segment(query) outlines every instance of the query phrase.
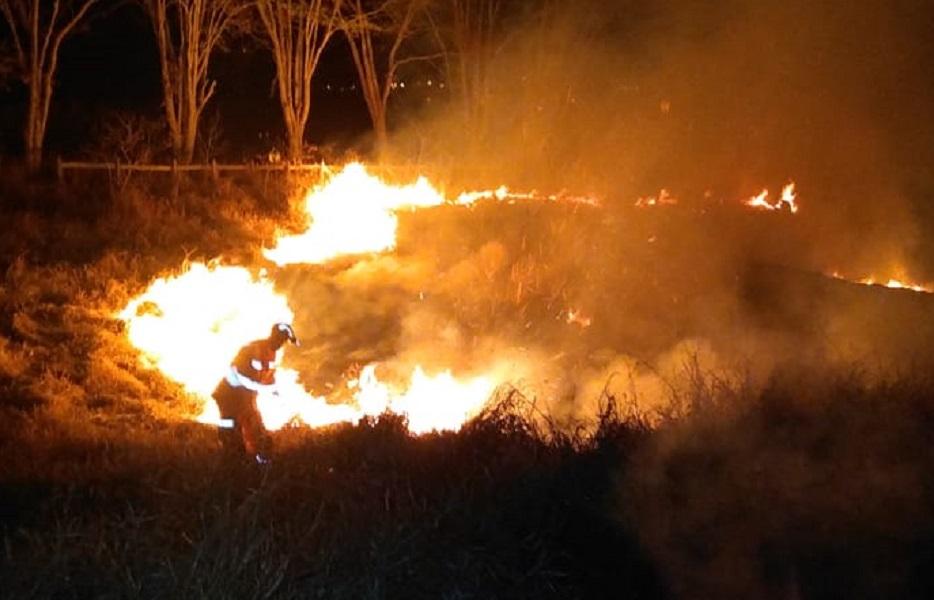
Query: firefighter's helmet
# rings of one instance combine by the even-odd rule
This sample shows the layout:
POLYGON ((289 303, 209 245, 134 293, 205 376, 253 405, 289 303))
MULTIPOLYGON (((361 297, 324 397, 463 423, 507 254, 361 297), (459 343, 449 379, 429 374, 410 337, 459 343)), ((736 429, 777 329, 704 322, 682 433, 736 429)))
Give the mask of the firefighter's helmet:
POLYGON ((288 341, 298 346, 300 343, 291 325, 287 323, 281 322, 275 324, 272 328, 269 339, 273 341, 278 347, 288 341))

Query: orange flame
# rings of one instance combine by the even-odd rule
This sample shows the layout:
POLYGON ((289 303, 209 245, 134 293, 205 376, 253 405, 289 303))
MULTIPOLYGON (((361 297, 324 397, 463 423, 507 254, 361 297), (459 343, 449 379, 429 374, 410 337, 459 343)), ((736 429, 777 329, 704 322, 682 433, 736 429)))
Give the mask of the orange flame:
POLYGON ((593 320, 588 316, 584 315, 582 311, 573 309, 568 309, 566 315, 566 322, 569 324, 575 324, 583 328, 587 328, 591 326, 593 320))
POLYGON ((454 378, 449 370, 429 377, 420 366, 416 366, 407 387, 400 389, 379 381, 376 376, 376 365, 367 365, 361 372, 359 380, 348 383, 348 387, 355 390, 355 397, 364 414, 377 415, 387 411, 407 416, 409 430, 417 434, 438 430, 456 430, 470 418, 478 414, 495 390, 497 383, 491 376, 480 376, 462 382, 454 378))
POLYGON ((194 263, 177 276, 158 278, 141 294, 130 301, 117 316, 126 323, 128 337, 132 344, 143 351, 143 355, 148 364, 157 367, 170 378, 181 383, 188 392, 207 398, 227 369, 239 347, 251 340, 267 336, 272 323, 292 320, 293 314, 284 297, 274 291, 271 282, 254 276, 244 268, 194 263))
POLYGON ((340 256, 390 251, 395 248, 398 222, 397 211, 438 206, 445 204, 465 206, 486 199, 503 201, 532 200, 565 201, 596 206, 599 201, 587 196, 541 195, 536 192, 519 193, 510 191, 504 186, 488 191, 463 192, 451 203, 425 178, 420 176, 413 185, 393 186, 368 173, 362 164, 352 163, 330 177, 323 185, 313 188, 305 197, 305 209, 310 221, 308 229, 304 233, 279 238, 275 247, 264 251, 266 257, 279 265, 302 263, 319 264, 340 256))
POLYGON ((639 208, 663 205, 674 205, 678 204, 678 199, 672 195, 666 188, 662 188, 657 196, 638 197, 634 205, 639 208))
MULTIPOLYGON (((252 340, 265 337, 272 323, 292 320, 293 314, 285 297, 274 290, 272 282, 241 267, 193 264, 178 275, 156 279, 143 293, 131 300, 118 316, 127 323, 128 338, 140 351, 145 366, 154 367, 203 402, 203 411, 194 417, 205 423, 218 423, 219 413, 210 395, 240 347, 252 340)), ((311 190, 305 197, 305 207, 310 223, 305 233, 281 237, 273 248, 264 250, 266 257, 278 264, 322 263, 340 256, 392 250, 396 245, 397 211, 443 204, 468 205, 483 199, 506 201, 533 199, 598 205, 592 197, 510 192, 505 186, 489 191, 464 193, 451 203, 423 177, 411 185, 392 186, 367 173, 363 165, 354 163, 331 175, 325 183, 311 190)), ((263 392, 256 401, 266 427, 275 430, 293 421, 313 426, 350 421, 388 411, 405 414, 413 433, 457 428, 479 411, 506 376, 484 375, 461 381, 445 370, 430 376, 416 364, 406 385, 391 385, 376 378, 376 365, 368 365, 352 386, 352 403, 333 404, 306 391, 294 369, 278 368, 276 394, 263 392)), ((569 312, 568 321, 587 328, 591 319, 569 312)))
POLYGON ((463 192, 452 203, 459 205, 470 205, 481 200, 495 200, 513 203, 519 200, 538 200, 554 202, 566 202, 591 206, 600 206, 600 200, 593 196, 570 195, 563 193, 546 195, 535 191, 527 192, 514 192, 504 185, 492 190, 463 192))
POLYGON ((422 176, 413 184, 398 187, 387 185, 367 172, 362 164, 352 162, 322 185, 313 189, 305 197, 305 207, 310 220, 310 227, 302 234, 281 237, 275 247, 264 251, 265 256, 279 265, 301 263, 321 264, 338 256, 388 251, 395 247, 398 220, 395 211, 405 208, 436 206, 443 204, 446 199, 422 176))
POLYGON ((782 193, 780 199, 774 204, 768 202, 769 193, 768 189, 764 189, 757 195, 747 200, 744 204, 748 207, 772 211, 779 210, 786 205, 792 214, 798 213, 799 207, 796 202, 795 186, 794 182, 790 182, 783 187, 782 193))
MULTIPOLYGON (((203 423, 218 424, 220 416, 211 396, 214 387, 225 375, 238 349, 251 340, 267 337, 271 323, 291 320, 293 315, 284 296, 275 291, 271 282, 262 277, 255 277, 245 268, 194 263, 178 275, 158 278, 141 294, 129 302, 117 316, 126 323, 129 341, 142 352, 141 359, 145 366, 155 368, 203 402, 202 411, 191 417, 203 423)), ((394 387, 377 380, 375 365, 369 365, 355 386, 354 404, 329 404, 327 398, 311 395, 299 381, 298 371, 288 368, 278 367, 276 392, 261 392, 256 401, 265 426, 276 431, 292 421, 314 427, 357 420, 365 415, 378 415, 386 410, 407 415, 412 433, 458 428, 483 408, 499 381, 491 375, 460 381, 447 372, 428 377, 420 366, 415 366, 407 388, 394 387)))
POLYGON ((915 283, 911 283, 891 277, 887 278, 882 278, 868 277, 857 279, 849 279, 845 277, 837 271, 830 274, 834 278, 870 286, 880 286, 892 289, 901 289, 927 293, 934 293, 934 285, 929 284, 925 285, 915 283))
POLYGON ((894 278, 890 278, 887 280, 877 280, 871 277, 867 278, 861 279, 856 282, 866 285, 872 285, 883 286, 892 289, 903 289, 921 292, 932 293, 933 289, 930 287, 918 284, 904 282, 894 278))
POLYGON ((796 199, 795 186, 794 182, 790 182, 783 187, 781 201, 779 202, 786 204, 789 208, 792 214, 798 213, 798 206, 796 203, 796 199))

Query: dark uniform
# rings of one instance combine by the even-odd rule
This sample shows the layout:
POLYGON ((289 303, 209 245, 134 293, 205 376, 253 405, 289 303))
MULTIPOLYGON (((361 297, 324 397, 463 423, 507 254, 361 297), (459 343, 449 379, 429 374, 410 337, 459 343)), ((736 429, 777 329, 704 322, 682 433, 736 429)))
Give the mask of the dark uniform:
POLYGON ((218 385, 212 395, 219 408, 221 418, 232 423, 232 427, 222 426, 219 432, 222 445, 229 450, 255 457, 258 462, 267 462, 269 439, 256 403, 259 390, 272 389, 275 384, 276 354, 286 340, 297 342, 290 326, 282 323, 273 327, 269 338, 251 342, 241 348, 232 362, 229 373, 218 385))

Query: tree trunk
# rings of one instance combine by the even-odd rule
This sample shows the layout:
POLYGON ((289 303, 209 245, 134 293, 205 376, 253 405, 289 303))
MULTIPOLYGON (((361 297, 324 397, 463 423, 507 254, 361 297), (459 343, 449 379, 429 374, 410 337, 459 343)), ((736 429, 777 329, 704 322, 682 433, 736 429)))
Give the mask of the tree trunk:
POLYGON ((383 158, 388 151, 389 141, 387 122, 388 105, 397 70, 400 64, 399 53, 405 41, 410 36, 410 28, 419 9, 419 4, 413 0, 408 0, 404 14, 400 20, 394 20, 388 23, 375 21, 374 13, 368 13, 361 1, 357 0, 352 6, 353 25, 343 27, 347 39, 373 129, 376 155, 383 158), (383 64, 374 41, 374 32, 389 39, 391 43, 383 64))
POLYGON ((166 121, 170 134, 174 158, 185 165, 193 160, 198 136, 198 127, 204 108, 215 92, 214 82, 208 81, 208 64, 212 53, 217 47, 232 21, 247 6, 238 0, 173 0, 143 0, 152 22, 160 64, 166 121))
POLYGON ((376 114, 372 115, 372 122, 374 130, 377 157, 381 158, 385 157, 387 151, 389 146, 388 137, 386 112, 383 106, 376 114))
POLYGON ((290 162, 301 162, 304 156, 304 135, 311 108, 311 82, 323 51, 334 32, 338 22, 342 0, 333 0, 326 2, 318 0, 293 4, 290 0, 255 0, 255 6, 264 27, 276 67, 276 76, 287 141, 286 154, 290 162))
POLYGON ((31 81, 37 82, 29 85, 29 96, 24 139, 25 143, 27 169, 32 173, 38 172, 42 165, 44 142, 52 90, 51 73, 45 74, 38 70, 31 73, 31 81))
MULTIPOLYGON (((29 92, 25 132, 25 144, 27 168, 29 172, 34 173, 38 172, 41 166, 43 140, 42 133, 43 81, 42 57, 38 51, 33 50, 28 73, 28 86, 29 92)), ((32 36, 34 46, 39 44, 42 37, 40 30, 39 15, 37 3, 32 14, 32 36)))
MULTIPOLYGON (((296 163, 300 163, 303 157, 305 121, 299 116, 288 101, 281 102, 284 117, 287 140, 286 157, 289 162, 296 163)), ((280 90, 280 94, 287 93, 286 91, 280 90)))
POLYGON ((287 132, 288 142, 287 156, 289 161, 296 164, 300 163, 303 158, 303 133, 304 127, 293 123, 292 126, 288 128, 287 132))
POLYGON ((184 142, 180 128, 176 126, 170 126, 170 133, 172 149, 172 158, 177 161, 181 161, 181 157, 183 153, 184 142))
MULTIPOLYGON (((30 86, 27 116, 24 139, 25 143, 26 157, 26 161, 29 172, 34 173, 38 172, 41 166, 43 141, 40 135, 40 129, 41 108, 42 104, 37 83, 30 86)), ((32 75, 37 78, 37 73, 32 75)))
POLYGON ((193 161, 197 139, 198 129, 197 118, 192 118, 187 127, 184 133, 184 141, 179 158, 179 161, 184 164, 189 164, 193 161))
POLYGON ((72 2, 41 0, 0 0, 0 16, 6 23, 7 42, 12 46, 20 70, 19 75, 28 89, 28 102, 24 127, 24 141, 27 169, 35 174, 41 167, 44 142, 60 46, 64 40, 98 0, 83 0, 72 2))

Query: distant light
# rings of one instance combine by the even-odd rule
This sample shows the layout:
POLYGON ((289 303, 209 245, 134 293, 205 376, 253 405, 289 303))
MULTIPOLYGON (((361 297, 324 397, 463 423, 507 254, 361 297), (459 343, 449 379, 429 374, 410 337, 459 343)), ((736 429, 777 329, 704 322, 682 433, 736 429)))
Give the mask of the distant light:
POLYGON ((431 87, 433 84, 432 80, 430 79, 428 79, 427 82, 427 86, 431 87))
POLYGON ((399 86, 404 89, 405 87, 405 82, 403 81, 404 82, 400 82, 399 86))

